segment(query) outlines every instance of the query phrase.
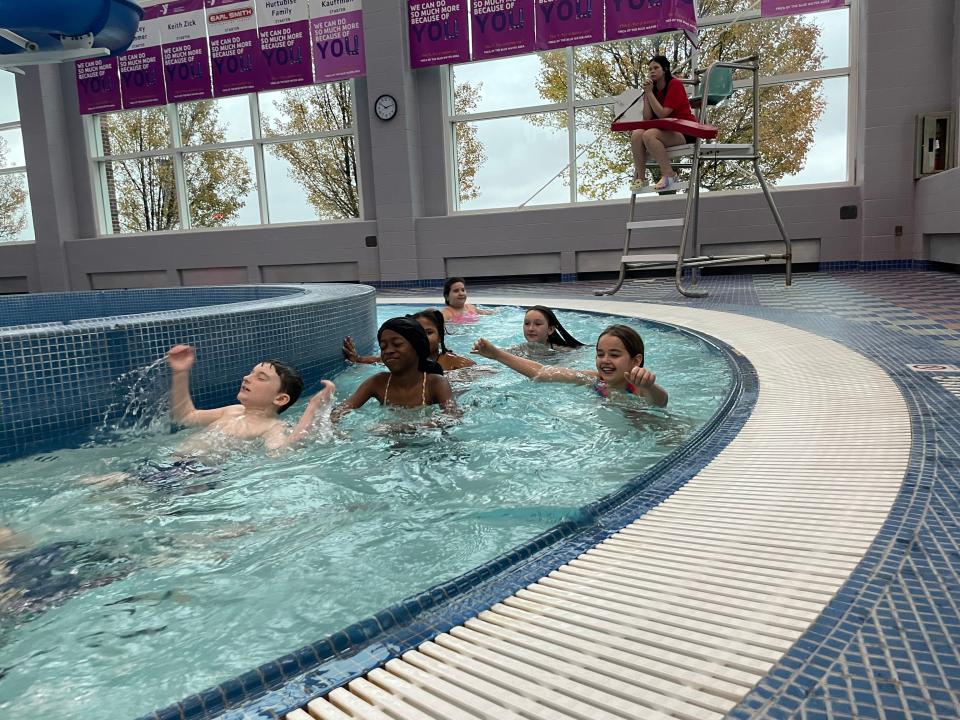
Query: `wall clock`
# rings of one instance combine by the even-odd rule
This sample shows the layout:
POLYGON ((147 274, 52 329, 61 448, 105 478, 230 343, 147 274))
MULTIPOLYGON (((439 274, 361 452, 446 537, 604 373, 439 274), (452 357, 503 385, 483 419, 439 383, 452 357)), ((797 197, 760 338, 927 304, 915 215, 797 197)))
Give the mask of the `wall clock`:
POLYGON ((390 120, 396 115, 397 109, 397 102, 394 97, 388 94, 383 94, 376 99, 375 104, 375 112, 377 117, 384 121, 390 120))

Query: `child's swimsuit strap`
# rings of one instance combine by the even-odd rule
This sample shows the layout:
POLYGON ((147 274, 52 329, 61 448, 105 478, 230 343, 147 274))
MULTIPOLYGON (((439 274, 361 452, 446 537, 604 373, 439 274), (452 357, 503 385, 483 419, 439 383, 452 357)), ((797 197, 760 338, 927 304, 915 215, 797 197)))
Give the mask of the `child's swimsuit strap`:
MULTIPOLYGON (((425 371, 423 374, 421 394, 421 406, 426 406, 426 392, 427 374, 425 371)), ((385 389, 383 403, 385 407, 388 403, 388 397, 390 382, 392 378, 392 372, 388 377, 387 383, 385 389)))
MULTIPOLYGON (((606 382, 598 379, 594 385, 594 390, 602 397, 609 397, 609 389, 606 382)), ((638 391, 637 387, 630 383, 627 383, 625 390, 626 393, 632 395, 637 395, 638 391)))

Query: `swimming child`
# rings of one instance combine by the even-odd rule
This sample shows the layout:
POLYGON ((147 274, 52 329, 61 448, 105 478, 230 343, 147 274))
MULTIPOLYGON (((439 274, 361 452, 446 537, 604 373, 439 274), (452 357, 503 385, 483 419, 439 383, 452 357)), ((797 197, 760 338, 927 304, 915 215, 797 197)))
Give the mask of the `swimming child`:
POLYGON ((47 543, 38 547, 11 552, 0 552, 0 618, 15 622, 22 622, 62 604, 72 597, 89 589, 107 585, 128 575, 136 569, 133 559, 122 553, 110 539, 84 543, 74 540, 47 543))
POLYGON ((644 397, 653 404, 660 407, 667 406, 668 393, 656 383, 656 375, 644 366, 644 348, 641 336, 631 327, 617 324, 605 328, 598 338, 596 346, 596 371, 546 366, 529 359, 519 357, 499 348, 483 337, 476 341, 473 352, 497 361, 526 376, 538 381, 576 383, 591 385, 597 393, 608 398, 612 392, 623 392, 644 397))
MULTIPOLYGON (((194 406, 189 389, 189 376, 196 358, 196 350, 190 345, 175 345, 166 354, 167 365, 172 371, 170 394, 170 416, 175 423, 186 426, 203 427, 204 431, 187 439, 170 460, 159 462, 148 460, 131 474, 159 490, 176 490, 185 494, 204 491, 213 487, 209 482, 196 480, 219 472, 218 468, 209 466, 205 462, 221 453, 226 446, 260 440, 270 454, 304 441, 313 427, 319 410, 332 399, 336 386, 328 380, 322 380, 322 389, 311 398, 301 418, 291 430, 278 417, 299 398, 303 388, 302 378, 295 369, 279 361, 267 360, 258 364, 243 378, 237 397, 238 404, 208 409, 198 409, 194 406)), ((112 485, 129 478, 131 473, 117 472, 88 479, 87 484, 112 485)))
POLYGON ((523 327, 524 337, 528 343, 547 346, 551 349, 574 349, 585 345, 569 334, 560 322, 553 310, 541 305, 535 305, 527 310, 524 317, 523 327))
POLYGON ((275 360, 267 360, 258 364, 243 378, 237 397, 238 404, 209 409, 197 409, 194 405, 189 390, 189 374, 196 357, 195 349, 188 345, 176 345, 167 352, 167 363, 172 372, 170 395, 171 417, 177 424, 207 428, 200 443, 193 443, 194 448, 203 449, 213 435, 226 436, 246 440, 262 440, 267 451, 275 451, 295 444, 306 437, 316 418, 317 411, 332 399, 336 386, 328 380, 321 380, 322 389, 311 398, 302 416, 290 433, 278 416, 297 401, 303 389, 303 380, 294 368, 275 360))
POLYGON ((384 406, 416 408, 438 403, 446 412, 456 411, 456 406, 449 383, 443 376, 443 370, 438 363, 430 359, 430 343, 424 330, 418 322, 408 317, 397 317, 387 321, 379 328, 377 336, 381 351, 381 359, 389 371, 379 373, 365 380, 352 396, 335 408, 331 416, 336 421, 347 411, 360 407, 374 397, 384 406))
MULTIPOLYGON (((476 365, 475 361, 452 352, 445 346, 445 328, 444 317, 440 311, 433 309, 427 309, 408 316, 417 321, 425 331, 430 345, 429 359, 438 363, 445 372, 456 370, 476 365)), ((344 339, 342 351, 345 358, 351 362, 363 364, 372 364, 381 362, 380 355, 359 355, 351 336, 344 339)))
POLYGON ((467 298, 467 293, 464 279, 460 277, 451 277, 445 281, 443 288, 443 295, 445 303, 442 313, 446 321, 458 323, 474 322, 479 319, 479 315, 496 314, 491 310, 485 310, 479 309, 474 305, 466 302, 467 298))

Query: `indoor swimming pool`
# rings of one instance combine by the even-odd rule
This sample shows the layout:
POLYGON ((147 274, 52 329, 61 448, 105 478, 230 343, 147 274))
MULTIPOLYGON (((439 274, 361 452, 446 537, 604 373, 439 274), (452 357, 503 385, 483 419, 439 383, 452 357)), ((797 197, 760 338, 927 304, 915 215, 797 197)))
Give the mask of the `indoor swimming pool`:
MULTIPOLYGON (((735 383, 727 355, 699 336, 666 325, 568 310, 560 314, 565 328, 587 345, 575 351, 535 354, 540 362, 592 369, 593 345, 602 327, 624 321, 642 332, 647 362, 671 397, 664 411, 629 402, 605 400, 586 387, 537 383, 478 357, 481 367, 452 373, 450 380, 463 415, 456 423, 416 429, 423 412, 384 410, 371 403, 347 416, 336 428, 322 424, 309 446, 273 460, 244 448, 224 447, 215 459, 220 471, 196 485, 154 487, 133 480, 110 486, 86 483, 91 477, 134 468, 147 459, 162 461, 185 436, 169 434, 161 400, 146 411, 158 419, 139 423, 135 432, 105 435, 83 446, 24 457, 0 465, 1 521, 31 549, 4 549, 6 568, 0 579, 4 618, 0 633, 0 713, 10 717, 51 714, 63 718, 132 718, 217 684, 347 626, 409 596, 464 573, 522 544, 635 478, 677 448, 719 410, 735 383)), ((447 346, 465 356, 480 334, 506 348, 522 343, 523 310, 511 306, 474 324, 448 327, 447 346)), ((340 401, 381 366, 352 366, 335 377, 340 401)), ((160 364, 138 382, 161 399, 167 376, 160 364)), ((379 306, 379 321, 421 306, 379 306)), ((363 352, 374 350, 373 338, 357 338, 363 352)))

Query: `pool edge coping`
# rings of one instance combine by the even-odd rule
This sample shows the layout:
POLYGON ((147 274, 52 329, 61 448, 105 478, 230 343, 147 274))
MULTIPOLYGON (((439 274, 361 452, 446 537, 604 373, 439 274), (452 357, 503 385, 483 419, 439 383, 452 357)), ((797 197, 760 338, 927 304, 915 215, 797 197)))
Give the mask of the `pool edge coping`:
MULTIPOLYGON (((757 374, 748 358, 719 338, 683 326, 638 315, 628 316, 600 310, 570 309, 574 312, 603 317, 625 317, 691 336, 718 350, 733 373, 733 384, 720 406, 689 440, 642 473, 630 479, 614 491, 578 509, 579 521, 566 520, 504 553, 448 581, 438 583, 353 624, 240 675, 137 718, 143 720, 237 720, 250 717, 249 712, 259 712, 259 717, 278 717, 349 682, 467 619, 592 547, 664 501, 693 477, 734 438, 751 414, 758 395, 757 374), (310 674, 330 679, 321 686, 297 688, 297 697, 275 697, 292 691, 291 686, 310 682, 310 674), (390 630, 410 631, 401 639, 389 639, 390 630), (316 647, 325 643, 330 654, 322 659, 316 647), (470 604, 450 613, 451 606, 470 604), (250 706, 264 703, 272 705, 256 709, 250 706), (305 669, 302 660, 312 663, 305 669)), ((377 304, 423 306, 403 298, 378 298, 377 304)), ((505 307, 519 307, 509 303, 487 303, 505 307)))

